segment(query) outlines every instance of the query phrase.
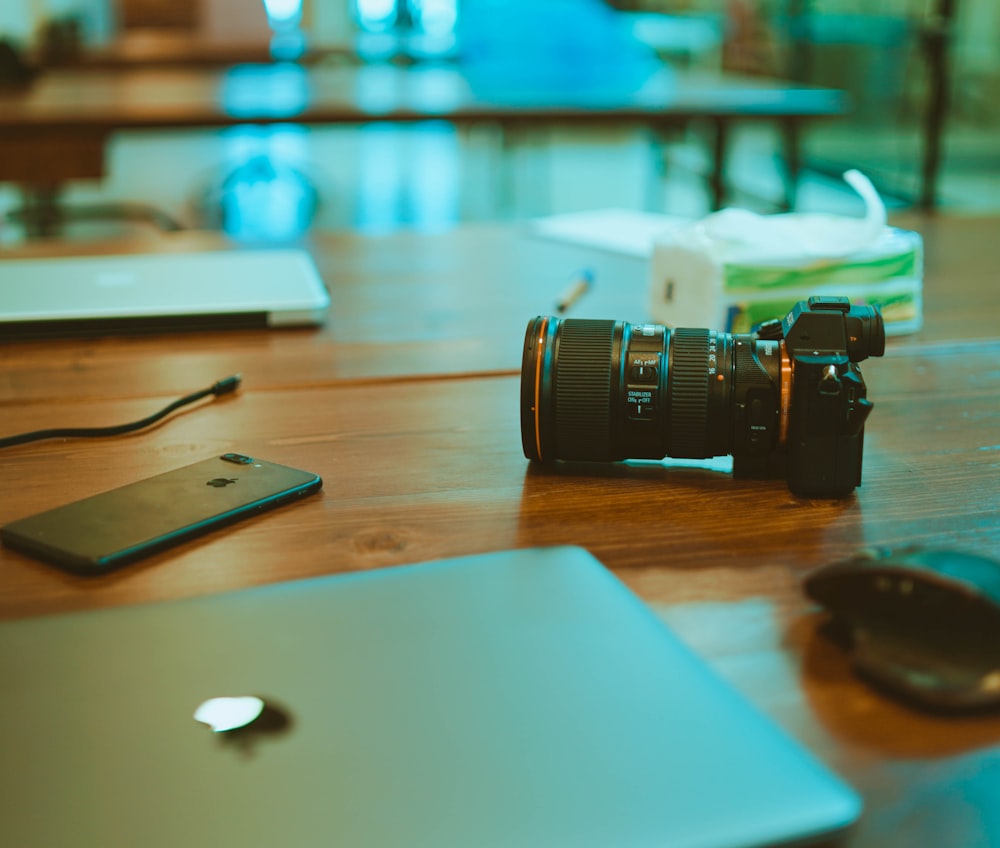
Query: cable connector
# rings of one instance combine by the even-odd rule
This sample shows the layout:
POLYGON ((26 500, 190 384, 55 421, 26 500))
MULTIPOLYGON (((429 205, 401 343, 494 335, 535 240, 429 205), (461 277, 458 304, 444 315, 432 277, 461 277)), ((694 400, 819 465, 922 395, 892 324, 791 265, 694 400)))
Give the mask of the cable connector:
POLYGON ((234 392, 240 385, 242 381, 242 374, 236 374, 220 380, 213 384, 211 388, 211 393, 216 396, 220 396, 234 392))

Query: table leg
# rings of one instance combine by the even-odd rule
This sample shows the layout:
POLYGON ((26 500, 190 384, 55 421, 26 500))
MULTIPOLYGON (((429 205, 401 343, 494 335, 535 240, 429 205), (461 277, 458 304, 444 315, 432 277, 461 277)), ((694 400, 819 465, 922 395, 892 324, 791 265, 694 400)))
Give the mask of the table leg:
POLYGON ((654 125, 647 128, 649 157, 649 170, 652 176, 647 180, 644 201, 645 209, 652 212, 664 212, 664 197, 665 189, 669 175, 668 154, 668 130, 654 125))
POLYGON ((714 134, 712 142, 712 166, 709 181, 711 200, 711 209, 717 210, 722 208, 726 198, 725 171, 725 162, 728 144, 729 122, 725 119, 716 119, 714 123, 714 134))
POLYGON ((792 118, 782 121, 781 128, 784 151, 783 197, 782 206, 782 211, 793 211, 796 205, 799 182, 802 168, 801 145, 801 130, 800 123, 792 118))
POLYGON ((950 53, 952 34, 952 23, 955 12, 955 0, 938 0, 937 7, 931 21, 923 32, 924 49, 929 72, 928 90, 924 124, 924 150, 919 205, 922 210, 933 210, 937 204, 937 185, 942 158, 942 144, 949 104, 950 81, 950 53))

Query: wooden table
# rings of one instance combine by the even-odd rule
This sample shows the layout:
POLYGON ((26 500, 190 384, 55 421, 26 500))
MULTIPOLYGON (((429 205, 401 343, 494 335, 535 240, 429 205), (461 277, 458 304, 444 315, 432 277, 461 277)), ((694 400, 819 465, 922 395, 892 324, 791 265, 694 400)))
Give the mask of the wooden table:
POLYGON ((116 132, 225 127, 242 124, 356 125, 377 122, 411 123, 443 119, 460 126, 485 125, 501 128, 501 147, 525 127, 629 125, 648 127, 656 138, 699 119, 715 127, 710 184, 715 207, 723 205, 728 131, 733 122, 766 120, 778 123, 791 141, 788 150, 788 193, 794 191, 799 169, 798 132, 804 121, 841 115, 846 109, 841 92, 763 79, 661 69, 636 89, 591 91, 482 89, 454 64, 408 67, 383 65, 309 67, 285 63, 240 65, 226 69, 201 66, 182 68, 119 68, 112 70, 51 70, 24 91, 0 92, 0 182, 18 183, 26 192, 26 204, 39 235, 54 231, 58 221, 57 192, 66 181, 103 178, 109 138, 116 132))
MULTIPOLYGON (((12 618, 200 595, 285 580, 500 549, 559 543, 583 544, 609 566, 713 666, 864 794, 867 814, 847 842, 855 846, 987 845, 1000 841, 1000 807, 996 804, 1000 753, 1000 715, 945 719, 915 712, 858 683, 841 652, 816 632, 821 615, 804 599, 800 582, 805 571, 868 546, 917 542, 995 554, 1000 550, 1000 339, 997 291, 986 249, 997 220, 941 219, 919 224, 927 236, 926 330, 892 342, 885 357, 863 365, 875 409, 867 427, 864 484, 853 497, 838 501, 797 500, 781 482, 741 481, 719 472, 679 467, 580 464, 556 469, 531 467, 521 454, 517 415, 520 344, 526 318, 546 310, 564 283, 562 248, 500 229, 462 230, 436 237, 319 236, 312 246, 334 295, 331 323, 320 331, 201 333, 182 336, 0 344, 0 402, 4 434, 70 421, 81 426, 130 420, 231 371, 243 370, 247 383, 239 394, 182 414, 149 432, 110 440, 39 443, 1 452, 0 522, 228 450, 238 450, 317 471, 327 481, 323 494, 98 579, 75 578, 0 548, 0 617, 12 618)), ((608 317, 643 317, 640 291, 596 289, 588 306, 608 317)))

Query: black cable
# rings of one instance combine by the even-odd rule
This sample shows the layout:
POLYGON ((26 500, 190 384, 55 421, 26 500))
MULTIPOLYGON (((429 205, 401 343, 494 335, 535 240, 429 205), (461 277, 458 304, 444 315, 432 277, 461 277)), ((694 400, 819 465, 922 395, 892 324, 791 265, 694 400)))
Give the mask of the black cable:
POLYGON ((141 420, 116 426, 88 428, 57 428, 41 430, 0 438, 0 448, 23 444, 35 441, 54 438, 103 437, 119 435, 148 427, 180 408, 210 395, 219 396, 231 393, 237 389, 242 379, 241 375, 237 374, 220 380, 210 387, 185 396, 173 402, 161 410, 141 420))

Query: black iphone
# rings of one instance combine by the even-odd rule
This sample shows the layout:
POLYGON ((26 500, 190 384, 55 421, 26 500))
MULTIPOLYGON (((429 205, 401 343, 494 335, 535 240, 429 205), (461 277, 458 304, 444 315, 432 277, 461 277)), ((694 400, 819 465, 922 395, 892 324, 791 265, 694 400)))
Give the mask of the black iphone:
POLYGON ((77 573, 100 574, 213 529, 318 491, 322 486, 321 478, 313 473, 279 465, 238 453, 228 453, 183 467, 12 522, 0 529, 0 537, 5 545, 77 573))

